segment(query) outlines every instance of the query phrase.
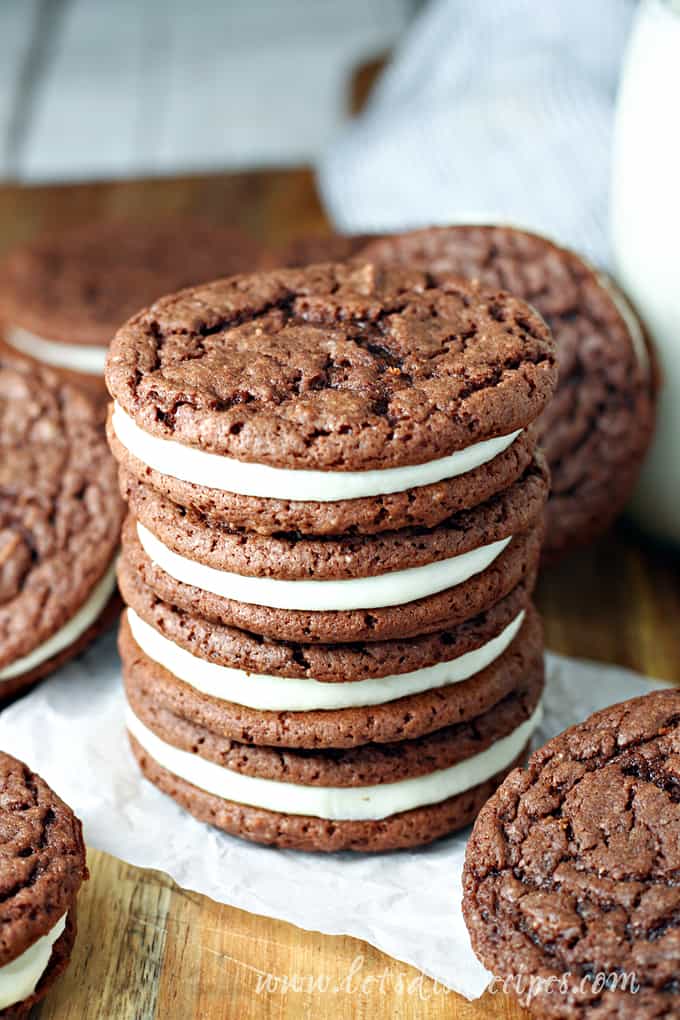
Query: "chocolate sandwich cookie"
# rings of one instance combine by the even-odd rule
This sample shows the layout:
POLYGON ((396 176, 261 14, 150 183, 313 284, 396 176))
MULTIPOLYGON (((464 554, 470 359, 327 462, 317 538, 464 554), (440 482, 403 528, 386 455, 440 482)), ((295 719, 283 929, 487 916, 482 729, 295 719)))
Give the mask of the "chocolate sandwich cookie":
POLYGON ((475 952, 487 968, 500 979, 514 974, 513 987, 536 1017, 566 1020, 639 1020, 680 1015, 680 941, 678 923, 680 908, 680 690, 663 690, 604 709, 549 742, 532 756, 525 771, 514 771, 480 813, 467 849, 463 909, 475 952))
POLYGON ((107 347, 117 328, 135 312, 163 294, 209 279, 254 268, 261 254, 258 245, 236 229, 215 227, 203 222, 178 218, 159 223, 114 220, 93 222, 58 234, 47 234, 11 251, 0 267, 0 290, 1 352, 15 351, 24 359, 50 365, 70 381, 86 388, 95 396, 106 398, 103 376, 107 347))
MULTIPOLYGON (((257 578, 278 581, 339 581, 393 575, 394 586, 403 582, 407 591, 409 581, 402 573, 445 561, 456 562, 463 571, 463 557, 494 547, 511 536, 531 529, 541 517, 548 491, 548 475, 542 456, 537 454, 521 478, 480 506, 453 515, 434 529, 412 528, 384 531, 373 536, 343 535, 318 537, 297 533, 266 536, 230 529, 220 521, 181 507, 142 484, 125 484, 124 489, 130 510, 143 530, 179 558, 207 567, 206 582, 218 572, 230 575, 229 588, 238 598, 239 580, 231 575, 253 579, 244 583, 252 592, 254 602, 258 602, 257 578)), ((312 607, 324 600, 324 588, 318 583, 313 590, 312 607)), ((358 604, 360 608, 372 607, 368 601, 358 604)))
POLYGON ((510 227, 466 225, 422 230, 371 242, 354 258, 383 265, 418 268, 431 272, 435 281, 453 273, 477 280, 485 287, 501 287, 533 304, 549 323, 558 349, 559 381, 556 395, 540 418, 540 437, 552 472, 552 491, 547 513, 547 529, 544 556, 549 560, 603 532, 620 512, 631 493, 653 433, 658 378, 651 344, 638 318, 614 282, 572 252, 540 236, 510 227))
POLYGON ((512 482, 526 467, 527 451, 486 469, 511 448, 548 402, 556 377, 553 345, 543 320, 526 305, 502 292, 483 292, 474 286, 450 280, 435 288, 425 273, 325 265, 301 270, 273 271, 219 281, 160 301, 119 330, 110 353, 106 379, 116 404, 111 424, 115 451, 130 473, 180 503, 216 510, 229 526, 247 526, 246 509, 262 532, 299 527, 296 504, 315 534, 392 530, 401 524, 430 526, 512 482), (439 487, 419 501, 417 489, 439 487))
MULTIPOLYGON (((230 698, 246 705, 277 710, 338 707, 342 698, 344 705, 359 704, 360 690, 375 692, 380 685, 373 683, 387 678, 401 685, 399 678, 437 667, 436 674, 445 673, 442 682, 453 682, 471 667, 482 668, 507 647, 517 631, 530 603, 529 585, 522 583, 488 610, 449 629, 418 638, 346 644, 304 644, 291 641, 276 641, 203 619, 160 599, 123 560, 118 569, 120 592, 129 609, 128 616, 136 641, 148 655, 182 678, 198 685, 199 669, 207 676, 213 670, 204 670, 196 660, 202 660, 222 671, 220 680, 223 690, 235 691, 237 682, 241 687, 241 696, 230 698), (301 681, 271 702, 275 692, 270 682, 259 699, 257 691, 273 678, 301 681), (180 649, 174 663, 169 657, 168 644, 180 649), (188 659, 181 656, 182 650, 190 655, 188 659), (238 676, 228 676, 229 671, 236 671, 238 676)), ((422 689, 413 678, 410 689, 422 689)))
POLYGON ((226 739, 144 698, 136 696, 126 718, 133 751, 145 775, 197 817, 250 840, 295 849, 332 851, 345 849, 378 851, 426 843, 468 823, 503 774, 522 754, 540 718, 541 672, 526 677, 523 684, 482 716, 411 741, 314 752, 251 746, 226 739))
POLYGON ((76 933, 76 899, 81 885, 88 877, 81 825, 72 812, 41 779, 20 762, 0 751, 0 847, 2 858, 0 885, 2 908, 0 915, 0 1020, 21 1020, 45 996, 68 964, 76 933))
POLYGON ((459 477, 401 492, 333 502, 295 501, 241 495, 184 481, 155 470, 134 456, 118 439, 113 422, 115 416, 118 428, 124 431, 120 409, 108 413, 107 432, 109 444, 120 465, 121 490, 124 498, 133 502, 138 486, 146 484, 162 496, 185 508, 192 508, 230 527, 265 535, 287 532, 322 535, 353 534, 375 534, 381 531, 413 527, 434 527, 454 514, 484 502, 516 481, 531 464, 536 444, 534 426, 524 429, 508 448, 485 463, 459 477))
POLYGON ((508 548, 541 527, 548 482, 544 466, 538 455, 522 479, 475 510, 461 512, 434 529, 408 529, 371 536, 350 536, 321 539, 298 536, 263 536, 229 532, 165 501, 150 490, 139 490, 131 508, 139 519, 126 525, 124 541, 128 566, 134 562, 152 588, 165 600, 234 626, 276 638, 305 640, 306 617, 312 617, 313 640, 360 640, 416 635, 436 628, 415 609, 409 622, 410 607, 450 590, 455 604, 465 604, 467 585, 494 565, 508 548), (383 619, 381 634, 362 614, 377 610, 383 619), (213 601, 217 608, 203 612, 213 601), (166 596, 175 589, 175 598, 166 596))
POLYGON ((478 508, 455 515, 435 529, 407 529, 370 536, 340 536, 322 539, 299 536, 263 536, 231 532, 173 504, 144 487, 136 487, 132 508, 138 519, 129 521, 124 535, 126 558, 162 598, 210 618, 276 638, 308 639, 306 616, 314 619, 310 632, 315 640, 354 640, 374 640, 390 636, 411 636, 436 627, 415 611, 408 623, 409 608, 450 589, 457 604, 465 601, 468 583, 493 565, 512 544, 522 543, 522 537, 540 529, 548 483, 544 466, 538 455, 520 481, 478 508), (384 618, 380 634, 361 614, 377 609, 384 618))
POLYGON ((114 615, 117 603, 114 563, 124 508, 118 493, 115 464, 109 456, 95 406, 83 393, 60 380, 50 369, 35 370, 0 358, 0 699, 6 699, 48 673, 80 651, 114 615))
POLYGON ((357 682, 326 684, 327 691, 304 690, 312 686, 309 680, 293 683, 281 677, 252 677, 217 668, 210 672, 201 661, 189 663, 153 631, 149 632, 130 611, 122 625, 119 642, 128 701, 134 705, 139 699, 203 726, 217 735, 249 744, 297 748, 339 748, 412 739, 485 713, 519 685, 531 672, 542 671, 542 633, 537 614, 532 607, 489 645, 462 661, 448 660, 448 669, 431 669, 425 674, 388 677, 372 684, 357 682), (271 707, 248 705, 251 692, 259 702, 257 686, 262 690, 261 699, 271 707), (308 703, 301 710, 289 709, 299 698, 308 703), (166 665, 158 661, 168 654, 166 665), (149 646, 152 656, 141 649, 149 646), (407 693, 399 692, 400 681, 407 693), (179 658, 180 667, 171 670, 179 658))
MULTIPOLYGON (((188 612, 214 622, 248 631, 274 640, 333 643, 382 641, 431 633, 454 626, 488 609, 522 583, 533 589, 537 570, 542 537, 542 523, 537 521, 532 529, 499 543, 489 564, 464 580, 429 595, 406 602, 396 601, 405 597, 405 589, 381 578, 381 591, 393 592, 389 599, 397 604, 378 607, 335 610, 287 609, 240 601, 180 579, 161 567, 153 558, 160 552, 149 532, 144 532, 131 516, 123 526, 121 570, 136 572, 157 597, 188 612)), ((167 548, 161 553, 167 566, 169 561, 167 548)), ((172 560, 172 569, 178 574, 177 560, 172 560)))

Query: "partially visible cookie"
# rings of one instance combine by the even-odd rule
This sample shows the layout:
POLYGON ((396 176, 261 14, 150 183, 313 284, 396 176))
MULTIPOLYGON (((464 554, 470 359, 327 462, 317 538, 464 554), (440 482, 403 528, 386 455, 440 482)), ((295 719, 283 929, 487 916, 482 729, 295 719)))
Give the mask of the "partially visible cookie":
POLYGON ((33 1005, 42 999, 68 964, 76 932, 76 898, 82 882, 88 877, 81 825, 70 809, 46 784, 25 765, 5 753, 0 752, 0 965, 0 1020, 18 1020, 27 1016, 33 1005))
POLYGON ((106 350, 117 328, 131 315, 164 294, 207 280, 255 268, 260 256, 260 247, 238 229, 215 226, 199 220, 175 218, 161 222, 122 220, 95 221, 62 232, 43 235, 11 251, 0 265, 0 321, 2 325, 0 350, 11 349, 34 363, 47 363, 62 373, 64 378, 105 399, 103 375, 106 350))
POLYGON ((124 510, 117 489, 115 462, 110 458, 95 406, 83 393, 64 383, 49 369, 33 370, 0 357, 0 700, 4 700, 46 674, 79 651, 111 618, 116 597, 114 562, 124 510))
POLYGON ((558 350, 559 380, 556 395, 540 417, 540 438, 551 468, 552 490, 547 512, 547 528, 544 558, 552 559, 600 534, 621 511, 632 491, 653 432, 658 378, 651 343, 634 311, 614 283, 574 253, 538 235, 507 226, 464 225, 421 230, 372 241, 353 257, 358 261, 430 271, 435 281, 451 273, 480 281, 483 286, 502 288, 534 305, 550 325, 558 350))
POLYGON ((499 979, 510 978, 522 1002, 538 1017, 565 1020, 648 1020, 680 1016, 680 928, 680 886, 680 690, 662 690, 607 708, 558 736, 532 755, 526 769, 513 771, 479 814, 466 853, 463 909, 474 950, 486 967, 499 979))

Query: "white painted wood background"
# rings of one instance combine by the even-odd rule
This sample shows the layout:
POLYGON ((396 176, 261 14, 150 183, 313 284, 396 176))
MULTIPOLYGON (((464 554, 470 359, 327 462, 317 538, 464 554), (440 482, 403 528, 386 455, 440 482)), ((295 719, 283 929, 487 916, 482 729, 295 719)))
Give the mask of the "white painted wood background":
POLYGON ((311 162, 334 135, 345 114, 348 79, 355 66, 391 47, 405 28, 416 4, 409 0, 169 0, 0 0, 0 177, 32 181, 71 180, 311 162))

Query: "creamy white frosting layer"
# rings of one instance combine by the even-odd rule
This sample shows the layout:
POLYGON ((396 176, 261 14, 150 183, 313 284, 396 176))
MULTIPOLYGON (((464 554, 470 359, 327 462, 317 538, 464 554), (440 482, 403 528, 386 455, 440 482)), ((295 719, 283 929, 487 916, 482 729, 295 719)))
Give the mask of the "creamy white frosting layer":
POLYGON ((462 583, 485 569, 495 560, 511 541, 509 537, 451 558, 420 566, 371 577, 336 580, 284 580, 266 577, 247 576, 217 569, 187 558, 168 548, 141 523, 137 522, 138 537, 146 553, 155 564, 176 580, 228 599, 279 609, 306 611, 343 611, 378 608, 400 605, 432 595, 462 583))
POLYGON ((389 494, 419 487, 462 475, 491 460, 510 446, 522 430, 474 444, 449 456, 418 465, 374 470, 342 472, 277 468, 263 464, 246 462, 156 437, 141 429, 116 401, 112 417, 112 425, 118 440, 136 458, 158 472, 186 482, 247 496, 298 501, 330 502, 389 494))
POLYGON ((48 340, 20 327, 9 327, 4 334, 4 338, 8 344, 17 350, 51 366, 97 376, 104 375, 107 347, 63 343, 48 340))
POLYGON ((225 800, 286 814, 309 816, 332 820, 377 820, 419 807, 437 803, 473 788, 509 766, 519 754, 542 718, 540 703, 532 715, 511 733, 480 753, 452 766, 421 776, 379 785, 355 787, 326 787, 298 785, 241 774, 168 744, 147 728, 128 706, 126 720, 128 729, 142 747, 160 766, 202 790, 225 800))
POLYGON ((115 564, 112 564, 95 587, 86 601, 72 618, 46 641, 21 658, 16 660, 0 670, 0 683, 29 672, 71 645, 93 624, 103 610, 112 594, 116 583, 115 564))
POLYGON ((0 968, 0 1010, 21 1002, 33 994, 48 965, 54 945, 65 929, 67 915, 64 915, 49 933, 43 936, 14 960, 0 968))
POLYGON ((407 696, 461 682, 486 668, 507 649, 519 631, 525 615, 523 611, 495 637, 481 646, 454 659, 406 673, 352 682, 324 682, 309 678, 292 678, 250 672, 217 664, 196 656, 170 640, 140 618, 133 609, 128 608, 127 617, 133 637, 144 653, 178 678, 202 693, 215 698, 264 711, 299 711, 330 710, 379 705, 407 696))

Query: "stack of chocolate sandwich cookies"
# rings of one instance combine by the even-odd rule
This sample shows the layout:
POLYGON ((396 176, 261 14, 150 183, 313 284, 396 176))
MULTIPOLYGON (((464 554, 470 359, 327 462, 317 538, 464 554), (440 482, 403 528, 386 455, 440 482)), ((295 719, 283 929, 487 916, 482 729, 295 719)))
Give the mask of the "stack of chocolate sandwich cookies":
POLYGON ((421 272, 330 264, 230 278, 163 299, 125 324, 112 343, 106 377, 114 403, 107 430, 131 513, 124 528, 119 581, 128 609, 120 634, 132 748, 145 775, 198 817, 255 841, 310 850, 380 850, 425 843, 468 823, 510 767, 521 758, 539 718, 543 677, 541 628, 530 599, 537 569, 548 478, 531 429, 556 384, 554 349, 546 324, 529 306, 502 292, 486 292, 452 277, 433 282, 421 272))
POLYGON ((0 355, 0 702, 17 694, 82 650, 119 611, 114 564, 124 510, 118 491, 115 463, 108 452, 98 409, 86 395, 63 381, 49 369, 32 368, 0 355))

